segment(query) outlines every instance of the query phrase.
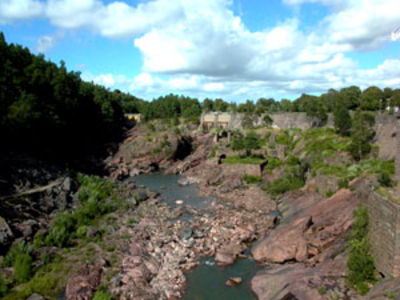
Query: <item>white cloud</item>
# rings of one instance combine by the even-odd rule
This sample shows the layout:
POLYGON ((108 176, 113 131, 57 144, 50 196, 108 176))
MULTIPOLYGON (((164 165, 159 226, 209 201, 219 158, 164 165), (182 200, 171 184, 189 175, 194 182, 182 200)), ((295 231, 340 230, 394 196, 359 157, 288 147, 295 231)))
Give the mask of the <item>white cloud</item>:
POLYGON ((20 20, 28 19, 36 17, 40 17, 43 11, 44 6, 40 1, 36 0, 0 0, 0 24, 3 24, 15 21, 20 20))
POLYGON ((54 47, 54 46, 56 42, 56 38, 53 36, 46 35, 40 37, 37 42, 36 51, 43 53, 54 47))
MULTIPOLYGON (((122 75, 106 74, 96 76, 86 73, 84 78, 111 87, 123 88, 142 95, 153 95, 171 92, 188 93, 196 95, 221 94, 234 98, 264 96, 275 94, 292 95, 304 92, 321 92, 331 87, 338 88, 348 85, 357 84, 364 87, 372 84, 395 86, 399 81, 399 61, 396 57, 382 62, 380 66, 364 71, 346 54, 361 51, 375 51, 390 41, 391 32, 400 26, 400 14, 398 0, 282 0, 285 5, 298 7, 305 3, 317 3, 329 6, 333 9, 315 28, 303 31, 299 19, 293 18, 283 20, 273 27, 254 32, 249 30, 232 10, 233 0, 152 0, 133 6, 117 0, 106 4, 100 0, 49 0, 42 2, 35 0, 0 0, 0 23, 41 16, 46 18, 58 28, 73 30, 84 28, 106 37, 130 37, 134 39, 134 44, 141 52, 143 59, 142 73, 134 78, 128 78, 122 75)), ((44 50, 55 43, 50 37, 42 37, 37 47, 44 50)))

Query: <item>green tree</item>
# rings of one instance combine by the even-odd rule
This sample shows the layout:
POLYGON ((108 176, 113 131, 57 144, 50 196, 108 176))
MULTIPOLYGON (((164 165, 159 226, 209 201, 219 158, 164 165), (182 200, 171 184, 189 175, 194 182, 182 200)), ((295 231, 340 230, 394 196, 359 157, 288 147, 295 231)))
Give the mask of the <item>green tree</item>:
POLYGON ((361 108, 364 110, 374 111, 385 108, 385 103, 383 103, 384 99, 384 95, 383 91, 379 88, 375 86, 372 86, 363 91, 362 95, 361 96, 361 108))
POLYGON ((343 105, 348 109, 353 110, 360 106, 361 91, 359 87, 357 86, 352 86, 344 88, 340 89, 340 94, 343 101, 343 105))
POLYGON ((363 112, 360 108, 356 110, 353 120, 352 125, 351 143, 349 147, 349 150, 354 159, 359 160, 366 156, 371 150, 370 142, 375 135, 375 133, 372 127, 374 126, 375 122, 375 118, 371 113, 363 112))
POLYGON ((243 147, 246 152, 246 156, 251 156, 251 151, 253 150, 260 149, 260 138, 258 134, 254 131, 252 130, 248 132, 243 140, 243 147))
POLYGON ((265 126, 271 126, 273 123, 273 119, 269 116, 271 115, 265 115, 263 118, 263 122, 265 126))
POLYGON ((351 131, 352 124, 352 120, 349 112, 347 108, 343 105, 339 105, 335 108, 334 113, 334 125, 339 134, 343 136, 349 136, 351 131))
POLYGON ((250 129, 254 127, 254 117, 252 113, 245 113, 245 115, 244 115, 241 123, 242 127, 246 129, 250 129))

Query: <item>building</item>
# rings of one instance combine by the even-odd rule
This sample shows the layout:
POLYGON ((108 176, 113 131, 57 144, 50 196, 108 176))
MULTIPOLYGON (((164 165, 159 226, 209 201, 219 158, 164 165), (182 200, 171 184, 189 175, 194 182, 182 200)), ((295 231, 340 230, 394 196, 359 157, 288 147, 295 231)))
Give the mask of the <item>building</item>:
POLYGON ((139 123, 141 120, 141 114, 130 113, 126 113, 125 116, 125 118, 129 121, 136 121, 134 122, 139 123))
POLYGON ((236 117, 232 114, 224 112, 210 112, 203 114, 201 117, 201 128, 206 131, 209 131, 214 128, 225 129, 233 127, 233 123, 236 117))

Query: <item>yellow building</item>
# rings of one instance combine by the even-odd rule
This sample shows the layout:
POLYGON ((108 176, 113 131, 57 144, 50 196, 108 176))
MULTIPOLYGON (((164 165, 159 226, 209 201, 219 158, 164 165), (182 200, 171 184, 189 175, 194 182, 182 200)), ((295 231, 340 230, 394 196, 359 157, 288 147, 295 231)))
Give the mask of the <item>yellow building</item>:
POLYGON ((141 114, 127 113, 126 115, 125 113, 125 117, 130 121, 134 121, 133 120, 137 123, 141 121, 141 114))

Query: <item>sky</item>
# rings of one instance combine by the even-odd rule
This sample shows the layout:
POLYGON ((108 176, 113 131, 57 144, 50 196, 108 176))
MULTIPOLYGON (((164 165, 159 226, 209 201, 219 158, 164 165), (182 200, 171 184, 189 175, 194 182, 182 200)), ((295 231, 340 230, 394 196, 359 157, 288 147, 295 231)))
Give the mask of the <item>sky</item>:
POLYGON ((80 71, 82 79, 104 85, 112 90, 119 89, 148 100, 170 93, 181 94, 202 99, 207 97, 239 102, 266 97, 295 99, 303 93, 318 95, 331 88, 338 89, 355 84, 364 89, 369 86, 400 88, 400 41, 391 39, 392 34, 400 25, 400 0, 148 0, 0 0, 0 31, 4 32, 7 41, 28 47, 34 54, 42 53, 56 64, 64 60, 69 70, 80 71))

